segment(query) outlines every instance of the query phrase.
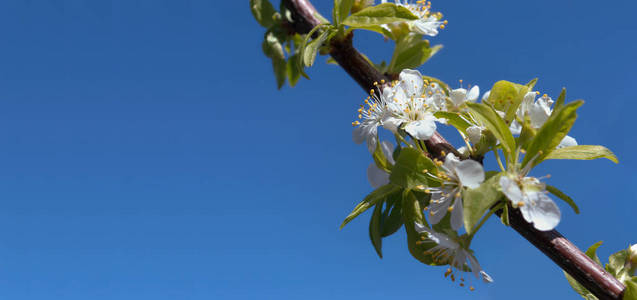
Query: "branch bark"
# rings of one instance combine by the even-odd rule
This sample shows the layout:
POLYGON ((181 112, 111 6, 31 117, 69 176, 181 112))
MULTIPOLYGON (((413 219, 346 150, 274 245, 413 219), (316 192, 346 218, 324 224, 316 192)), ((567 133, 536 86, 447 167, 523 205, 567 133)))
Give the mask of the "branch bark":
MULTIPOLYGON (((531 223, 526 222, 518 210, 513 209, 509 211, 509 219, 511 227, 547 256, 601 300, 621 300, 625 286, 592 260, 567 239, 555 230, 545 232, 536 230, 531 223)), ((374 82, 389 81, 389 78, 382 74, 373 66, 353 47, 352 42, 353 34, 344 39, 332 41, 330 54, 347 73, 367 92, 374 88, 374 82)), ((307 0, 282 0, 287 9, 291 11, 294 22, 293 27, 299 34, 305 34, 321 22, 317 17, 317 12, 313 5, 307 0)), ((444 160, 442 153, 457 152, 455 148, 451 145, 437 132, 426 144, 429 151, 434 157, 444 160)))

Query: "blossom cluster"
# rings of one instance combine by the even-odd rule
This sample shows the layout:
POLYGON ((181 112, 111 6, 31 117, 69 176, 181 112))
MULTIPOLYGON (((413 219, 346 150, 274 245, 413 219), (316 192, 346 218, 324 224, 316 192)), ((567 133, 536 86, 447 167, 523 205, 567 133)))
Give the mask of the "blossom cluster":
MULTIPOLYGON (((491 277, 481 268, 469 247, 470 242, 481 223, 473 228, 464 228, 468 224, 474 226, 466 212, 466 207, 475 207, 475 203, 485 201, 479 191, 492 190, 495 194, 492 207, 503 209, 518 209, 525 220, 541 231, 553 230, 558 224, 561 217, 560 209, 548 195, 547 187, 541 178, 530 176, 530 170, 545 156, 542 150, 525 156, 526 150, 534 147, 521 143, 528 138, 529 132, 538 135, 550 121, 556 110, 552 108, 555 101, 547 95, 532 90, 535 82, 525 86, 509 83, 497 84, 480 98, 480 87, 449 89, 445 83, 421 75, 417 70, 404 69, 396 81, 375 83, 375 87, 358 110, 358 120, 353 122, 353 141, 359 144, 365 143, 376 160, 368 167, 367 174, 371 185, 378 189, 392 184, 392 168, 400 158, 400 149, 407 148, 418 149, 424 157, 431 156, 423 142, 432 138, 440 124, 455 126, 466 144, 452 153, 443 153, 444 160, 432 159, 431 163, 435 168, 421 171, 427 179, 415 189, 426 194, 423 219, 407 226, 413 226, 425 241, 418 244, 435 243, 433 247, 424 253, 434 254, 433 263, 451 265, 446 275, 459 271, 470 271, 486 282, 492 282, 491 277), (484 156, 489 151, 493 151, 501 171, 492 172, 488 177, 481 162, 470 158, 484 156), (380 139, 379 128, 385 129, 396 137, 397 145, 380 139), (519 99, 500 98, 503 88, 516 89, 519 99), (507 151, 501 136, 507 136, 520 144, 512 151, 507 151), (506 165, 500 159, 500 151, 505 155, 506 165), (385 165, 379 165, 378 157, 384 158, 385 165), (505 125, 499 128, 493 128, 494 123, 505 125), (489 111, 493 112, 492 117, 486 117, 489 111)), ((577 146, 577 140, 565 134, 557 143, 543 150, 547 152, 577 146)))

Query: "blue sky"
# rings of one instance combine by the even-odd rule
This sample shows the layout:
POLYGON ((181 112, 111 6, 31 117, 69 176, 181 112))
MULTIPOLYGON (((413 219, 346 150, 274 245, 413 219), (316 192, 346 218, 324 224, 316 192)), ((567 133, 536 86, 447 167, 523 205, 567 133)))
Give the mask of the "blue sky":
MULTIPOLYGON (((160 0, 7 0, 0 2, 0 226, 0 299, 380 299, 406 297, 442 299, 535 299, 540 298, 577 299, 555 265, 510 229, 491 219, 473 244, 482 266, 496 279, 494 285, 479 285, 473 294, 443 279, 443 269, 423 266, 409 256, 401 233, 384 241, 384 259, 378 259, 367 238, 368 213, 339 232, 338 224, 371 189, 364 174, 370 159, 364 147, 351 143, 351 122, 364 93, 339 67, 324 64, 325 56, 309 71, 312 81, 302 80, 295 89, 276 90, 270 64, 260 51, 263 31, 252 18, 246 1, 160 0)), ((432 7, 443 12, 450 25, 433 41, 446 47, 420 70, 453 84, 460 79, 486 89, 500 78, 522 83, 539 76, 538 89, 555 96, 566 85, 569 100, 586 99, 572 134, 582 144, 603 144, 614 150, 622 164, 602 160, 590 162, 553 161, 538 168, 535 175, 553 174, 550 182, 576 199, 583 213, 576 215, 560 202, 564 218, 557 229, 582 248, 604 239, 600 253, 604 257, 636 240, 633 220, 637 207, 634 125, 637 37, 636 2, 618 0, 607 6, 597 1, 537 1, 531 2, 507 1, 438 1, 432 7)), ((374 60, 390 57, 391 45, 374 34, 359 33, 354 43, 374 60)), ((314 1, 322 14, 329 16, 331 1, 314 1)))

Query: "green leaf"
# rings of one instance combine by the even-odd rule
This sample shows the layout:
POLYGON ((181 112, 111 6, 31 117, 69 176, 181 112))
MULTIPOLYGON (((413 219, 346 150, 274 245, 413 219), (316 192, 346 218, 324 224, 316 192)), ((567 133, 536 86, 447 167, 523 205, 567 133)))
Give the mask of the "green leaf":
POLYGON ((364 28, 379 25, 414 20, 419 19, 410 10, 402 6, 395 5, 394 3, 385 3, 375 6, 365 8, 358 12, 351 15, 343 20, 342 24, 356 28, 364 28))
POLYGON ((282 46, 280 41, 273 32, 269 31, 266 34, 264 41, 262 45, 263 51, 266 56, 271 58, 272 62, 273 69, 276 79, 277 83, 277 87, 280 89, 284 84, 287 76, 287 64, 285 58, 285 54, 282 46))
POLYGON ((601 158, 606 158, 618 164, 618 160, 613 152, 605 147, 597 145, 576 145, 578 146, 573 146, 557 149, 553 151, 544 158, 547 159, 563 159, 586 160, 591 160, 601 158))
POLYGON ((477 188, 464 190, 462 194, 463 204, 463 212, 464 224, 467 234, 473 234, 473 231, 482 217, 490 208, 494 204, 501 198, 502 194, 499 190, 499 180, 500 176, 494 176, 483 183, 477 188))
POLYGON ((403 224, 402 213, 402 190, 395 193, 388 196, 385 203, 386 207, 383 214, 382 223, 382 231, 381 236, 385 237, 389 236, 393 234, 401 228, 403 224))
POLYGON ((391 73, 398 73, 405 69, 414 69, 422 65, 431 57, 443 47, 439 45, 430 48, 429 41, 422 39, 423 35, 413 34, 409 34, 403 36, 397 41, 391 62, 390 63, 388 71, 391 73))
POLYGON ((487 127, 501 143, 503 149, 507 157, 510 157, 510 155, 516 148, 516 143, 514 138, 510 131, 508 126, 501 117, 497 114, 495 110, 487 105, 482 103, 467 103, 467 104, 476 117, 481 120, 483 124, 487 127))
POLYGON ((583 286, 571 276, 567 273, 564 270, 563 272, 568 282, 571 286, 575 292, 576 292, 584 298, 584 299, 589 300, 597 300, 598 298, 596 297, 591 293, 583 286))
POLYGON ((380 258, 382 258, 382 248, 381 225, 382 203, 375 204, 376 205, 370 221, 369 228, 369 233, 371 242, 380 258))
POLYGON ((341 23, 343 19, 345 19, 348 15, 354 4, 355 0, 334 0, 334 5, 332 14, 333 16, 333 21, 335 25, 337 25, 341 23))
POLYGON ((340 227, 341 229, 348 223, 362 213, 374 205, 382 202, 387 196, 400 190, 400 187, 393 185, 386 185, 377 189, 364 198, 345 219, 340 227))
POLYGON ((628 272, 625 268, 626 262, 629 257, 629 251, 625 249, 612 254, 609 258, 609 262, 606 266, 606 270, 620 280, 625 277, 629 276, 628 272))
POLYGON ((566 90, 567 89, 563 88, 555 104, 553 109, 555 110, 559 110, 560 109, 564 106, 566 97, 566 90))
POLYGON ((290 86, 294 87, 297 83, 301 76, 301 72, 299 69, 299 62, 300 56, 299 58, 298 54, 295 54, 289 57, 287 64, 287 74, 289 81, 290 86))
POLYGON ((406 189, 412 189, 417 186, 422 185, 427 186, 427 177, 423 171, 428 170, 433 172, 437 169, 434 163, 420 151, 413 148, 403 148, 400 152, 400 154, 392 170, 390 177, 390 181, 394 184, 402 187, 406 189))
POLYGON ((536 165, 545 159, 550 154, 551 154, 569 132, 577 117, 576 111, 583 103, 583 101, 574 101, 553 112, 544 125, 539 129, 537 134, 530 143, 521 166, 524 166, 534 158, 533 165, 536 165))
POLYGON ((509 215, 509 211, 508 213, 509 207, 508 209, 508 204, 505 204, 503 207, 503 211, 500 217, 501 219, 502 224, 506 226, 510 226, 509 215))
MULTIPOLYGON (((487 100, 495 109, 506 113, 504 119, 507 125, 514 119, 517 110, 527 92, 530 90, 528 86, 518 84, 506 81, 499 81, 494 84, 491 90, 489 98, 487 100)), ((535 81, 532 81, 528 84, 535 85, 535 81)))
POLYGON ((436 265, 431 254, 426 252, 437 245, 436 243, 427 239, 415 230, 415 223, 423 224, 423 225, 428 226, 427 222, 422 213, 423 207, 412 191, 406 190, 403 193, 403 199, 402 210, 405 230, 407 235, 408 248, 413 257, 425 264, 430 265, 436 265))
POLYGON ((250 0, 250 6, 252 13, 254 17, 261 26, 267 28, 271 27, 274 23, 273 16, 276 12, 273 7, 271 3, 267 0, 250 0))
POLYGON ((603 241, 599 241, 588 248, 585 253, 588 257, 595 261, 598 265, 602 266, 602 264, 597 254, 597 250, 603 243, 603 241))
POLYGON ((302 55, 303 63, 306 67, 310 67, 314 64, 319 48, 326 40, 331 31, 325 29, 318 37, 314 39, 310 42, 306 44, 302 51, 302 55))
POLYGON ((624 292, 623 300, 637 300, 637 283, 635 279, 628 281, 625 282, 626 288, 624 292))
POLYGON ((472 126, 472 125, 457 113, 451 112, 439 111, 434 113, 435 118, 442 118, 446 119, 448 124, 451 125, 459 130, 465 133, 467 128, 472 126))
POLYGON ((577 214, 581 213, 578 207, 571 197, 565 194, 554 186, 546 185, 546 190, 566 202, 573 209, 576 214, 577 214))
POLYGON ((382 141, 381 143, 380 141, 376 143, 376 147, 375 150, 372 155, 373 158, 377 167, 389 173, 391 172, 392 166, 388 160, 385 156, 384 152, 382 150, 382 141))

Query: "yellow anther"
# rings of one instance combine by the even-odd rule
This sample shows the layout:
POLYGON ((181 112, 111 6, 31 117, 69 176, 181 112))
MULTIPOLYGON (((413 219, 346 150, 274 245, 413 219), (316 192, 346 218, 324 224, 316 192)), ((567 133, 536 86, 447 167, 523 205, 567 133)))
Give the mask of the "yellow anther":
POLYGON ((521 201, 517 203, 518 207, 522 207, 526 204, 525 203, 521 201))
POLYGON ((471 290, 469 291, 475 291, 475 289, 472 285, 469 289, 471 290))
POLYGON ((464 287, 464 283, 460 283, 460 287, 464 287))
POLYGON ((453 211, 453 207, 451 206, 450 205, 447 209, 448 212, 452 212, 453 211))
POLYGON ((445 24, 441 24, 440 27, 440 29, 445 29, 445 24))
POLYGON ((441 152, 441 156, 446 156, 446 152, 444 150, 442 151, 441 152))
POLYGON ((383 78, 381 81, 381 84, 384 84, 385 82, 385 80, 383 78))
POLYGON ((373 84, 375 86, 379 85, 377 84, 379 83, 375 81, 373 84))
POLYGON ((450 268, 448 268, 444 274, 445 277, 447 277, 452 273, 452 269, 450 268))
POLYGON ((526 150, 522 149, 520 149, 520 151, 522 154, 526 154, 526 150))
POLYGON ((360 120, 362 118, 362 114, 359 114, 358 117, 360 120))
POLYGON ((459 192, 458 191, 455 195, 455 197, 461 197, 461 193, 459 192))
POLYGON ((422 190, 426 189, 427 188, 423 185, 419 185, 415 187, 422 190))

